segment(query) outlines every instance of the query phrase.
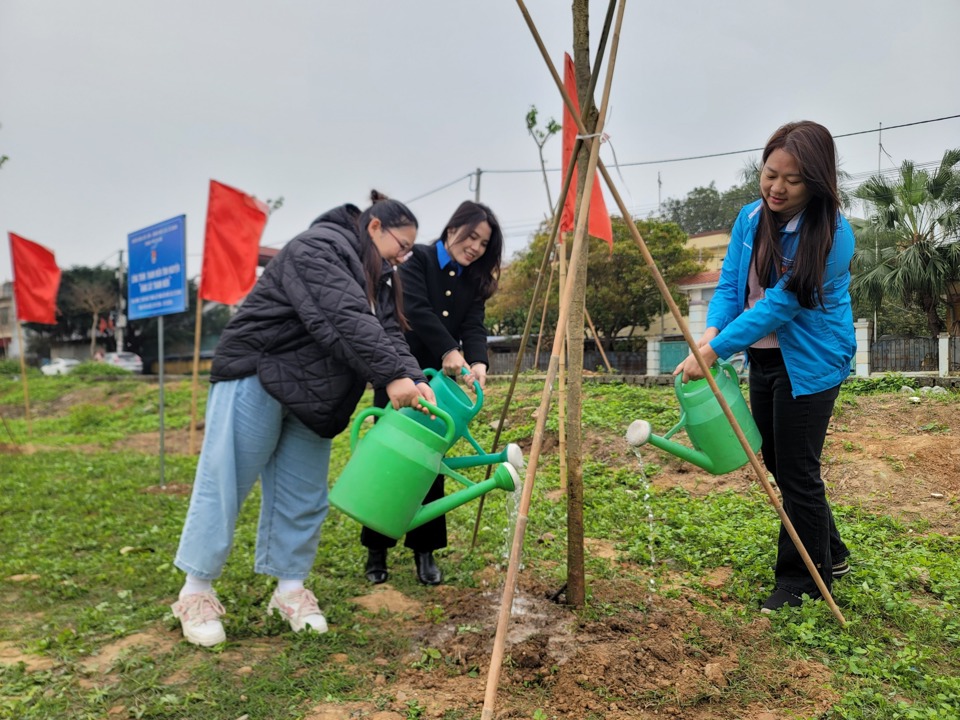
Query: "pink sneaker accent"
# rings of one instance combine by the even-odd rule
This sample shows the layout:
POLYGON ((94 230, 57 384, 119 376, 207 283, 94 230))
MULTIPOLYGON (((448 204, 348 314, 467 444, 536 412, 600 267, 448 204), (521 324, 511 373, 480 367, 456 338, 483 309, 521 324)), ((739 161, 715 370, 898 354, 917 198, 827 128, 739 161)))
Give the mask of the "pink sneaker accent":
POLYGON ((187 641, 199 646, 210 647, 225 641, 226 637, 220 618, 226 611, 213 592, 189 593, 171 606, 175 617, 180 619, 184 637, 187 641))
POLYGON ((274 614, 278 613, 287 621, 296 633, 308 628, 317 633, 326 633, 328 628, 325 618, 319 608, 316 596, 308 589, 302 588, 286 593, 274 592, 268 605, 268 613, 274 614))

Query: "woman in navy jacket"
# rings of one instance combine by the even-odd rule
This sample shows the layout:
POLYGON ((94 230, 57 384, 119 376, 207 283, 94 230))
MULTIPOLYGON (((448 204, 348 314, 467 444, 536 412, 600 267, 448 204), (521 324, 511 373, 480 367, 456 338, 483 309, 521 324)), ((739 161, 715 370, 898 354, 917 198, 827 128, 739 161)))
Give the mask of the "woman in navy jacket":
MULTIPOLYGON (((485 302, 497 288, 503 245, 502 233, 497 218, 487 206, 466 200, 457 209, 447 223, 439 239, 428 245, 415 245, 411 254, 400 267, 404 312, 410 327, 404 336, 421 368, 441 369, 446 374, 459 379, 464 367, 471 372, 463 378, 469 385, 476 381, 485 386, 488 362, 486 330, 484 326, 485 302)), ((413 550, 418 579, 422 584, 434 585, 442 582, 442 574, 435 562, 432 552, 447 545, 445 516, 441 516, 407 533, 404 545, 413 550)), ((397 542, 364 526, 360 541, 369 550, 364 574, 371 583, 381 583, 387 580, 387 550, 397 542)), ((425 499, 425 504, 444 495, 444 477, 439 474, 425 499)), ((374 398, 375 405, 383 407, 387 397, 379 391, 374 398)))
MULTIPOLYGON (((763 151, 760 181, 761 199, 743 208, 735 222, 717 289, 707 312, 707 329, 697 345, 707 364, 747 348, 751 408, 762 437, 762 458, 780 489, 784 509, 826 585, 847 572, 849 551, 839 537, 820 472, 820 458, 828 425, 841 382, 847 376, 856 347, 849 288, 854 239, 849 223, 839 214, 835 146, 829 131, 821 125, 805 121, 784 125, 773 134, 763 151)), ((801 604, 803 595, 819 598, 819 590, 784 528, 780 526, 775 590, 761 607, 764 612, 801 604)), ((678 366, 674 374, 682 373, 685 381, 703 376, 692 353, 678 366)))

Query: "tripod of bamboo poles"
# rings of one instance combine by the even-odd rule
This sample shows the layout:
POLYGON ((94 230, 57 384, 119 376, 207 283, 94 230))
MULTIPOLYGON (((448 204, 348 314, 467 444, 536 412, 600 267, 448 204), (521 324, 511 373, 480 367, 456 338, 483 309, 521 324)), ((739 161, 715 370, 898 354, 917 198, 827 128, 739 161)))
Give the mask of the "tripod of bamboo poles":
MULTIPOLYGON (((507 628, 510 618, 523 540, 539 457, 543 442, 543 431, 557 369, 559 348, 562 343, 573 290, 573 282, 564 288, 556 338, 541 399, 511 551, 489 671, 481 720, 492 720, 507 628)), ((763 468, 749 444, 711 374, 641 235, 633 222, 628 222, 633 237, 705 377, 737 437, 789 536, 801 555, 807 568, 833 613, 842 625, 845 621, 766 478, 763 468)), ((614 67, 625 0, 620 0, 619 9, 608 71, 595 133, 592 137, 591 149, 575 235, 572 265, 574 269, 579 261, 579 250, 585 230, 589 199, 595 172, 600 171, 625 219, 631 216, 605 167, 599 160, 599 134, 602 130, 614 67)), ((516 1, 559 91, 572 114, 573 105, 522 0, 516 1)), ((588 132, 582 122, 578 121, 579 132, 585 136, 588 132)))
MULTIPOLYGON (((535 478, 552 391, 552 387, 558 371, 560 352, 565 338, 566 326, 575 282, 567 282, 564 287, 552 352, 543 389, 512 544, 489 669, 481 720, 492 720, 508 625, 510 619, 522 547, 535 478)), ((597 134, 591 137, 589 158, 577 215, 571 262, 570 276, 575 277, 586 229, 592 186, 599 158, 600 137, 605 120, 626 0, 620 0, 610 52, 610 58, 595 130, 597 134)), ((564 93, 570 113, 577 118, 580 135, 587 135, 583 125, 568 98, 564 93)), ((522 1, 516 0, 525 18, 530 18, 522 1)), ((535 36, 545 57, 549 60, 536 32, 535 36)), ((559 209, 565 196, 561 195, 559 209)), ((532 20, 527 19, 533 31, 532 20)))
MULTIPOLYGON (((661 293, 701 369, 725 416, 733 429, 769 499, 816 585, 836 618, 841 624, 845 624, 845 620, 807 552, 767 478, 765 470, 751 447, 733 413, 718 387, 690 333, 689 329, 635 223, 630 220, 627 225, 661 293)), ((537 31, 523 5, 522 0, 517 0, 522 10, 543 57, 568 108, 573 108, 572 103, 537 31)), ((603 163, 598 161, 597 167, 625 219, 632 217, 603 163)), ((582 122, 578 120, 579 132, 587 132, 582 122)))
MULTIPOLYGON (((553 276, 552 252, 562 250, 558 242, 561 210, 570 187, 576 166, 575 160, 582 146, 583 140, 577 136, 571 154, 571 160, 568 164, 561 187, 560 198, 554 212, 551 228, 551 232, 545 247, 532 296, 510 384, 497 426, 491 452, 496 452, 522 364, 523 357, 530 336, 533 312, 537 305, 543 276, 549 263, 551 270, 546 291, 548 298, 553 276)), ((595 90, 604 53, 612 24, 616 0, 609 0, 608 8, 601 33, 586 96, 592 97, 595 90)), ((475 547, 486 495, 482 495, 479 501, 470 548, 471 553, 475 547)), ((534 364, 538 361, 543 328, 545 324, 547 306, 545 301, 542 314, 534 364)), ((488 465, 486 479, 490 476, 492 468, 488 465)), ((583 111, 585 117, 588 109, 585 105, 583 111)))

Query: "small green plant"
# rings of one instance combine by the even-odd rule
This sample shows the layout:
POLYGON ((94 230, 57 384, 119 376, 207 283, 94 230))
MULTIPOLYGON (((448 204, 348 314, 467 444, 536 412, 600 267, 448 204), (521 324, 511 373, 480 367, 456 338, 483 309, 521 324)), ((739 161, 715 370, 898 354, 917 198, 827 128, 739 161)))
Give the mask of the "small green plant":
POLYGON ((421 648, 421 654, 419 660, 412 663, 411 667, 423 670, 429 670, 436 666, 442 660, 442 652, 436 648, 430 647, 425 648, 421 648))
POLYGON ((415 699, 413 699, 406 702, 407 708, 405 716, 406 720, 419 720, 424 717, 424 714, 426 710, 425 706, 421 705, 419 701, 415 699))
POLYGON ((430 623, 437 624, 441 624, 444 619, 444 608, 439 605, 435 605, 426 609, 424 612, 426 618, 430 623))
POLYGON ((900 473, 905 470, 905 466, 904 462, 900 459, 889 455, 885 455, 881 458, 887 461, 895 472, 900 473))

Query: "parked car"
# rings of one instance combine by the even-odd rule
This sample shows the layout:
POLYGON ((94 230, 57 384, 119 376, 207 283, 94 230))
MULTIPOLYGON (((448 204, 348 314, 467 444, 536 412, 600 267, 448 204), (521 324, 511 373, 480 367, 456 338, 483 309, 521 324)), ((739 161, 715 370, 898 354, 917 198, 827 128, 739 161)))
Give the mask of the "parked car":
POLYGON ((81 364, 79 360, 68 358, 55 358, 45 365, 43 365, 40 369, 43 374, 48 376, 63 375, 69 374, 77 365, 81 364))
POLYGON ((105 354, 103 361, 108 364, 139 374, 143 372, 143 363, 140 356, 134 353, 128 352, 110 352, 105 354))

